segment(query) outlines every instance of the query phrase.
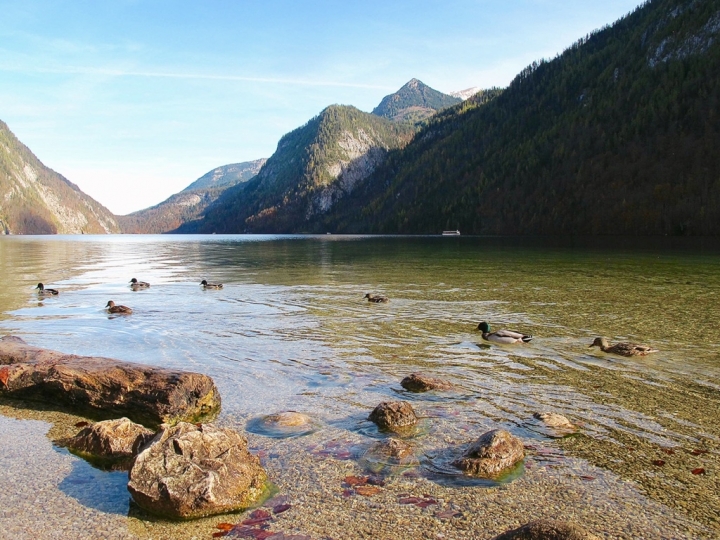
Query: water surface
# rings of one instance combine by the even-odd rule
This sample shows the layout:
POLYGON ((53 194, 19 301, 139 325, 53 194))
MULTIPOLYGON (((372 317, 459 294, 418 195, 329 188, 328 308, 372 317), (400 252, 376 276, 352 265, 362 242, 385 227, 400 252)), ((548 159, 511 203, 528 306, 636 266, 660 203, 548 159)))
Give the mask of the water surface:
MULTIPOLYGON (((683 239, 567 241, 452 237, 359 237, 327 236, 155 236, 1 237, 0 266, 5 280, 0 290, 0 331, 21 336, 29 343, 70 353, 107 356, 129 361, 202 372, 214 377, 222 395, 223 409, 218 422, 242 429, 259 416, 285 410, 308 412, 323 428, 313 432, 313 444, 345 434, 357 445, 353 458, 377 435, 365 417, 383 399, 409 399, 428 425, 416 442, 426 465, 420 475, 443 469, 443 454, 489 429, 503 427, 524 438, 531 449, 551 447, 561 458, 552 463, 568 475, 585 476, 562 461, 571 457, 633 483, 644 497, 673 507, 694 522, 716 531, 720 487, 717 480, 720 353, 720 250, 715 242, 683 239), (650 344, 661 352, 641 360, 613 357, 587 347, 598 336, 650 344), (400 378, 416 370, 454 381, 458 389, 447 394, 407 394, 399 385, 400 378), (536 336, 529 345, 510 347, 485 344, 475 328, 481 320, 536 336), (583 436, 557 442, 531 415, 544 409, 564 414, 580 425, 583 436), (102 309, 109 299, 135 309, 132 316, 112 317, 102 309), (32 289, 39 281, 61 290, 59 297, 39 298, 32 289), (650 464, 661 449, 677 449, 661 469, 650 464), (390 296, 389 304, 370 304, 362 298, 368 292, 390 296), (152 283, 150 290, 132 291, 127 285, 132 277, 152 283), (225 283, 223 290, 201 290, 200 280, 225 283), (685 508, 672 501, 680 496, 696 503, 685 508), (708 470, 703 476, 687 472, 701 466, 708 470)), ((122 514, 128 499, 121 492, 116 506, 122 514)))

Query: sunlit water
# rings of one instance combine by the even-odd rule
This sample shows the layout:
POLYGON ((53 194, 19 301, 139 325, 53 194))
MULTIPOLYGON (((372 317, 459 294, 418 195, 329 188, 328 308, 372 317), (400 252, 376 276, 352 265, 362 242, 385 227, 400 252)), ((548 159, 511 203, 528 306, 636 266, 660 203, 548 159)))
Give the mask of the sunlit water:
MULTIPOLYGON (((361 440, 382 437, 366 419, 371 408, 387 399, 408 399, 425 419, 417 437, 423 453, 421 468, 431 475, 450 474, 448 441, 469 441, 488 429, 503 427, 531 442, 551 440, 553 434, 533 419, 533 412, 549 410, 570 416, 593 439, 619 443, 626 436, 660 448, 719 443, 717 424, 720 363, 720 249, 708 241, 606 241, 602 244, 480 238, 345 237, 331 236, 215 236, 7 237, 0 239, 2 333, 21 336, 30 344, 75 354, 107 356, 128 361, 201 372, 214 377, 224 403, 219 422, 243 428, 263 415, 285 410, 303 411, 315 419, 313 431, 346 432, 361 440), (650 344, 661 352, 637 360, 613 357, 587 347, 598 336, 650 344), (454 381, 457 389, 449 393, 408 394, 398 382, 415 370, 454 381), (536 336, 528 345, 500 346, 484 343, 476 327, 481 320, 536 336), (134 308, 132 316, 109 316, 103 308, 109 299, 134 308), (40 298, 32 288, 40 281, 61 291, 58 297, 40 298), (388 304, 371 304, 362 298, 368 292, 388 295, 388 304), (149 290, 132 291, 127 284, 132 277, 152 283, 149 290), (202 290, 200 280, 225 283, 223 290, 202 290), (681 397, 685 393, 702 396, 694 403, 681 397), (698 403, 707 410, 694 417, 698 403)), ((365 450, 362 446, 351 450, 356 458, 365 450)))

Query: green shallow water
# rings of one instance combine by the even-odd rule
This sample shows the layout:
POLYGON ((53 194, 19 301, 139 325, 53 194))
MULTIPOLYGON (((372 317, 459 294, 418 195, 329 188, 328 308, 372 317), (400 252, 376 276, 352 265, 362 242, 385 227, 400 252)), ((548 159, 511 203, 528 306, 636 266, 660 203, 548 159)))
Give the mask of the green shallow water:
MULTIPOLYGON (((700 239, 610 239, 588 240, 410 237, 352 237, 328 236, 214 236, 8 237, 0 239, 0 268, 5 276, 0 291, 0 329, 40 347, 204 372, 216 379, 224 402, 219 422, 242 429, 260 415, 293 409, 310 414, 323 428, 312 432, 312 445, 293 438, 293 452, 320 446, 339 436, 348 436, 352 461, 378 436, 365 417, 379 401, 408 398, 428 426, 413 441, 422 457, 418 475, 445 470, 443 459, 452 448, 498 426, 523 437, 529 449, 528 472, 547 463, 584 483, 597 476, 576 469, 601 470, 637 487, 638 496, 663 504, 701 526, 720 533, 717 468, 720 445, 720 242, 700 239), (661 351, 646 358, 619 359, 587 347, 598 336, 649 344, 661 351), (446 394, 407 394, 399 385, 400 378, 416 370, 454 381, 457 390, 446 394), (480 320, 534 335, 532 343, 519 346, 488 345, 475 329, 480 320), (581 426, 578 436, 560 439, 533 420, 532 413, 545 410, 562 413, 581 426), (110 298, 135 310, 131 317, 108 317, 102 308, 110 298), (57 298, 39 299, 32 289, 39 281, 62 290, 57 298), (153 284, 148 291, 131 291, 127 285, 132 276, 153 284), (362 297, 369 292, 389 296, 389 304, 368 304, 362 297), (202 291, 200 280, 225 283, 222 291, 202 291)), ((113 504, 116 514, 128 513, 128 497, 121 491, 113 504)), ((280 470, 294 459, 280 451, 276 462, 280 470)), ((269 449, 266 438, 250 439, 262 451, 269 449)), ((438 484, 453 490, 452 474, 438 484)), ((457 490, 468 483, 458 478, 457 490)))

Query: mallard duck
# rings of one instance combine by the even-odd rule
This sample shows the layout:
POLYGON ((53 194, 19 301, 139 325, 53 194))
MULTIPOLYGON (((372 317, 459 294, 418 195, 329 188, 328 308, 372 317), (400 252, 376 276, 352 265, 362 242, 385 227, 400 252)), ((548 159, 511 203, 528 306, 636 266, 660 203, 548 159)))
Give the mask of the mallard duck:
POLYGON ((38 289, 38 294, 41 295, 58 295, 59 291, 55 289, 49 288, 45 288, 43 284, 44 283, 38 283, 36 289, 38 289))
POLYGON ((389 300, 386 296, 371 294, 372 293, 367 293, 363 298, 367 298, 369 302, 376 303, 385 303, 389 302, 389 300))
POLYGON ((200 284, 202 285, 204 289, 221 289, 223 288, 223 284, 217 284, 209 283, 205 280, 202 280, 200 284))
POLYGON ((518 332, 507 330, 499 330, 494 332, 490 332, 490 328, 487 322, 484 321, 479 323, 477 329, 481 331, 484 340, 504 344, 526 343, 532 340, 533 336, 523 334, 518 332))
POLYGON ((130 314, 134 311, 132 309, 126 306, 122 305, 115 305, 114 301, 110 300, 105 307, 106 307, 109 313, 116 314, 130 314))
POLYGON ((130 281, 130 285, 133 290, 143 289, 151 287, 150 286, 150 284, 146 282, 140 281, 139 282, 136 278, 132 278, 130 281))
POLYGON ((659 351, 648 346, 629 343, 618 343, 611 346, 606 338, 602 337, 597 337, 589 347, 589 348, 597 346, 604 352, 628 357, 637 356, 643 356, 659 351))

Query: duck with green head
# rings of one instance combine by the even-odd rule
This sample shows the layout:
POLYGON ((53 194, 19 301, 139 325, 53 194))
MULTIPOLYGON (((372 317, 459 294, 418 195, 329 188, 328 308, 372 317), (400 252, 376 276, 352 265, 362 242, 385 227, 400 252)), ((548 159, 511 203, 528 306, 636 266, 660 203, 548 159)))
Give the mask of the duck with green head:
POLYGON ((527 343, 532 340, 533 336, 523 334, 518 332, 507 330, 499 330, 494 332, 490 332, 490 328, 487 322, 484 321, 479 323, 477 329, 481 331, 484 340, 496 343, 505 344, 527 343))
POLYGON ((140 281, 139 282, 136 278, 132 278, 130 281, 130 285, 131 289, 135 291, 137 290, 146 289, 150 287, 150 284, 146 282, 140 281))
POLYGON ((202 285, 204 289, 222 289, 224 284, 220 284, 208 283, 207 280, 202 280, 200 284, 202 285))

